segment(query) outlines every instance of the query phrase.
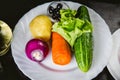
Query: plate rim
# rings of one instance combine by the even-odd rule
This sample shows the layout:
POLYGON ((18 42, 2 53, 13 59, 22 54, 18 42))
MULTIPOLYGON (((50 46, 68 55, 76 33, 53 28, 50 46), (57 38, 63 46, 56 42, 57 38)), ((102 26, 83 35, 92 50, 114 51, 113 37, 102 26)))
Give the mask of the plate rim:
MULTIPOLYGON (((37 8, 39 6, 46 4, 46 3, 37 6, 33 8, 26 13, 21 17, 20 20, 18 21, 17 24, 15 25, 16 28, 16 25, 19 23, 19 21, 21 21, 21 20, 26 14, 33 10, 33 9, 37 8)), ((73 1, 65 1, 65 2, 72 2, 72 3, 77 3, 77 4, 83 5, 81 3, 73 2, 73 1)), ((104 20, 97 12, 95 12, 93 9, 89 8, 89 9, 93 10, 94 12, 98 14, 98 16, 100 16, 100 18, 102 18, 104 20)), ((29 76, 24 73, 23 70, 20 69, 20 68, 19 68, 26 76, 29 76)), ((99 73, 102 72, 103 69, 101 70, 100 68, 99 71, 100 71, 99 73)), ((92 76, 93 78, 96 77, 98 74, 96 76, 92 76)), ((46 2, 50 4, 51 2, 46 2)), ((107 26, 109 26, 106 24, 107 26)), ((15 59, 14 60, 16 62, 15 59)), ((32 77, 31 79, 33 79, 32 77)), ((111 32, 110 33, 111 34, 111 32)), ((17 64, 18 65, 18 64, 17 64)), ((19 67, 19 66, 18 66, 19 67)), ((29 77, 30 77, 30 76, 29 77)))
MULTIPOLYGON (((117 77, 118 79, 118 76, 114 71, 112 68, 110 61, 112 57, 113 53, 111 51, 111 56, 107 66, 107 68, 110 73, 115 80, 118 80, 117 77)), ((116 35, 120 34, 120 28, 118 28, 112 35, 113 40, 114 39, 116 35)), ((118 49, 116 54, 117 56, 118 53, 118 49)), ((120 41, 119 42, 120 44, 120 41)), ((114 44, 114 43, 113 42, 113 44, 114 44)), ((115 42, 115 44, 116 44, 116 43, 115 42)), ((119 47, 120 47, 120 46, 119 45, 119 47)), ((120 77, 119 76, 119 78, 120 78, 120 77)))

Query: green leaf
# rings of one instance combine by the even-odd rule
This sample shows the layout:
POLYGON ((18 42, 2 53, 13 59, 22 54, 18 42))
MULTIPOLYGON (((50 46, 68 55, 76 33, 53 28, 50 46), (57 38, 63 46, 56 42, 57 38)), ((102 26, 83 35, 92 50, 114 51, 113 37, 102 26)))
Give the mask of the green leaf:
POLYGON ((87 20, 83 20, 78 18, 75 18, 76 11, 74 10, 67 9, 64 9, 60 10, 61 17, 60 21, 55 23, 52 28, 52 31, 55 32, 59 33, 70 45, 72 48, 74 44, 76 39, 82 35, 82 33, 87 32, 91 32, 92 31, 92 27, 91 23, 87 20))

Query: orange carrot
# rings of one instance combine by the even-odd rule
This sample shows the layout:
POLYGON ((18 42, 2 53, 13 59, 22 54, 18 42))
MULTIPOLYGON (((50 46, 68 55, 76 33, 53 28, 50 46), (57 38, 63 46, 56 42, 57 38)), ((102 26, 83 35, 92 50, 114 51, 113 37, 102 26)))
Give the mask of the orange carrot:
POLYGON ((52 32, 52 56, 53 62, 57 64, 62 65, 68 64, 71 60, 71 52, 70 47, 66 41, 61 35, 56 32, 52 32))

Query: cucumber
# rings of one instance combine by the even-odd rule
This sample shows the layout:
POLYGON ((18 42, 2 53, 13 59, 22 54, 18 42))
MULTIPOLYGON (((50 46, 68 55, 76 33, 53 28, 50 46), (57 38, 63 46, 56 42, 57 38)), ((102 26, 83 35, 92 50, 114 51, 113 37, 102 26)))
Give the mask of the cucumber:
MULTIPOLYGON (((89 30, 87 33, 87 31, 82 33, 82 35, 76 39, 76 41, 74 45, 74 49, 76 61, 78 65, 78 67, 79 67, 81 71, 86 72, 90 69, 92 63, 93 53, 93 42, 92 29, 89 33, 89 30)), ((76 17, 85 21, 89 21, 91 23, 88 11, 86 7, 84 6, 80 6, 77 11, 76 17)), ((82 26, 83 28, 84 30, 84 26, 82 26)), ((90 25, 86 26, 89 27, 89 26, 90 25)))
POLYGON ((74 16, 76 17, 83 20, 89 20, 87 21, 91 22, 88 10, 85 6, 80 6, 77 11, 77 14, 74 16))
POLYGON ((75 55, 76 60, 79 68, 84 72, 87 72, 89 69, 92 63, 93 48, 92 47, 93 44, 91 43, 93 42, 92 37, 92 35, 89 31, 88 33, 84 33, 79 37, 77 39, 74 45, 75 55))

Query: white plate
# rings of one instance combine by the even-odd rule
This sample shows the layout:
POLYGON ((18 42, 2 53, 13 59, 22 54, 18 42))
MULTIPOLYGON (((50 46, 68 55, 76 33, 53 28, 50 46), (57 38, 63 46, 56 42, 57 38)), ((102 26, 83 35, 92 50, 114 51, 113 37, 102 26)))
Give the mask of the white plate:
MULTIPOLYGON (((14 37, 11 45, 12 53, 12 54, 17 65, 20 70, 27 76, 31 79, 34 80, 71 80, 89 80, 97 76, 103 69, 107 64, 109 59, 110 54, 112 45, 112 42, 111 33, 108 26, 102 18, 93 10, 89 8, 88 9, 90 14, 91 20, 93 24, 94 28, 94 34, 93 32, 94 40, 94 45, 93 60, 92 65, 89 71, 86 73, 81 72, 79 68, 78 70, 74 57, 71 62, 71 63, 65 66, 59 66, 52 63, 51 56, 51 51, 48 56, 42 63, 43 64, 39 64, 28 59, 25 54, 25 46, 28 41, 29 40, 31 39, 31 35, 29 29, 29 24, 31 20, 35 17, 40 14, 47 14, 47 8, 50 3, 46 3, 42 5, 40 5, 34 8, 25 14, 19 21, 16 25, 14 30, 13 35, 14 37)), ((65 2, 70 6, 71 9, 76 9, 76 11, 81 4, 68 1, 65 2)))
POLYGON ((112 36, 113 40, 113 45, 111 57, 109 62, 107 66, 108 69, 111 74, 115 79, 116 80, 120 80, 120 29, 119 29, 115 31, 112 36))

